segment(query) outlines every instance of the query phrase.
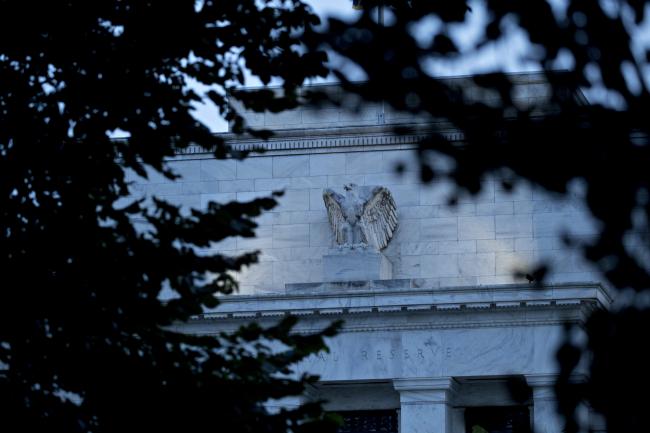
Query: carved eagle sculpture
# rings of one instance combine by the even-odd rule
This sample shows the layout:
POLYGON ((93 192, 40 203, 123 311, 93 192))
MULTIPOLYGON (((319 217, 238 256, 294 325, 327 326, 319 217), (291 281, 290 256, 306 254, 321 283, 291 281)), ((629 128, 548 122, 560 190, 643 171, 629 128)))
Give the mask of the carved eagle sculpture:
POLYGON ((329 221, 335 236, 336 243, 341 246, 356 247, 360 246, 364 247, 370 246, 380 251, 388 245, 398 224, 396 205, 390 192, 387 188, 380 186, 359 186, 355 184, 344 185, 345 195, 340 194, 330 189, 325 189, 322 194, 328 213, 329 221))

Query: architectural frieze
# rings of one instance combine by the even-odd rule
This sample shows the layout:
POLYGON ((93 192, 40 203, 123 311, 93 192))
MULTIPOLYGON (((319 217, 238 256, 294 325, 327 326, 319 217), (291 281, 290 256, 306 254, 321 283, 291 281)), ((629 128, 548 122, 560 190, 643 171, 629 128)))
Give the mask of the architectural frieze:
MULTIPOLYGON (((224 298, 221 305, 215 311, 196 316, 192 321, 223 321, 280 318, 287 315, 306 317, 310 316, 337 317, 371 316, 375 317, 399 314, 430 313, 460 313, 467 312, 551 309, 555 311, 566 310, 604 308, 611 302, 610 296, 600 284, 564 284, 551 287, 536 288, 516 285, 486 288, 471 291, 461 288, 447 289, 371 290, 357 292, 319 293, 274 295, 242 296, 224 298)), ((403 280, 403 284, 409 285, 409 280, 403 280)), ((466 321, 462 326, 469 325, 466 321)))
MULTIPOLYGON (((380 146, 415 145, 428 136, 426 132, 397 134, 391 129, 383 128, 368 135, 367 128, 342 128, 337 134, 323 135, 313 134, 305 135, 287 134, 277 130, 272 138, 265 140, 248 138, 231 134, 222 134, 225 141, 233 150, 252 152, 259 150, 266 152, 271 151, 290 151, 324 149, 348 148, 352 147, 361 149, 365 147, 380 146)), ((206 149, 197 145, 191 145, 185 148, 176 150, 175 154, 179 156, 184 155, 212 155, 215 149, 206 149)), ((456 131, 437 132, 450 142, 460 142, 464 140, 463 133, 456 131)))

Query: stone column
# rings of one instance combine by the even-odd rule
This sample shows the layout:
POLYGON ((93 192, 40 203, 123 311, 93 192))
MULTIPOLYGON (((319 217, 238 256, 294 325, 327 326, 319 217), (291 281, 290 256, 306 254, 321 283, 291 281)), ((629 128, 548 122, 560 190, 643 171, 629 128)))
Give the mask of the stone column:
POLYGON ((400 393, 400 433, 452 433, 452 412, 451 403, 457 388, 457 384, 453 378, 446 377, 431 379, 397 379, 393 381, 395 389, 400 393))
POLYGON ((556 381, 556 375, 526 375, 527 384, 532 388, 533 404, 533 429, 535 433, 561 433, 564 429, 564 419, 557 413, 557 403, 554 389, 554 385, 556 381))

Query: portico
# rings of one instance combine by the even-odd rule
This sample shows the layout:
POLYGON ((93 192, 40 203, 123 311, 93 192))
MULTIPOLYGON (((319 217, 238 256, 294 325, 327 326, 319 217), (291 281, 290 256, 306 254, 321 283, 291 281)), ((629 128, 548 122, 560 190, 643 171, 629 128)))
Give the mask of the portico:
POLYGON ((203 315, 184 328, 186 332, 209 333, 215 329, 233 328, 246 321, 254 320, 267 325, 288 313, 301 316, 297 332, 307 332, 321 328, 333 320, 344 319, 345 324, 341 333, 328 342, 329 352, 310 356, 295 369, 298 374, 305 371, 320 375, 322 383, 305 398, 328 399, 329 409, 339 411, 392 410, 399 415, 399 433, 463 433, 468 431, 464 421, 482 416, 480 408, 501 407, 505 416, 519 417, 522 408, 536 432, 553 433, 562 431, 562 424, 555 411, 552 386, 557 372, 554 350, 562 340, 564 323, 580 323, 592 309, 606 307, 610 301, 608 294, 599 284, 562 284, 541 288, 518 285, 437 289, 418 287, 418 280, 390 280, 384 281, 290 285, 284 295, 227 297, 216 312, 203 315), (528 388, 530 394, 517 401, 510 391, 508 381, 518 377, 528 388))

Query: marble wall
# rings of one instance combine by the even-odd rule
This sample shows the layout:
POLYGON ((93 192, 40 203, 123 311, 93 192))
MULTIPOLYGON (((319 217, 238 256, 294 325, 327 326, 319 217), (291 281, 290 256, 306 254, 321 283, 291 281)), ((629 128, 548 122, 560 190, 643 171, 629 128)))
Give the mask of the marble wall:
MULTIPOLYGON (((430 287, 471 286, 519 282, 513 271, 526 271, 542 262, 552 265, 551 282, 595 281, 599 278, 577 252, 563 246, 559 235, 565 231, 579 238, 592 236, 599 230, 581 206, 579 185, 574 185, 572 199, 559 199, 522 182, 513 191, 506 191, 496 179, 485 179, 481 193, 476 196, 462 196, 455 208, 447 205, 454 187, 449 183, 420 184, 415 147, 418 137, 396 136, 390 129, 390 124, 407 123, 417 129, 430 128, 431 120, 398 113, 380 104, 363 103, 332 85, 318 87, 340 102, 339 106, 301 107, 281 113, 242 112, 251 126, 275 130, 276 136, 266 144, 249 139, 228 137, 235 146, 266 146, 269 150, 262 154, 254 154, 245 160, 216 160, 198 148, 172 159, 169 164, 182 179, 172 182, 153 172, 147 180, 131 175, 133 195, 156 195, 185 208, 205 208, 209 202, 245 201, 283 190, 278 206, 258 219, 259 227, 255 238, 228 239, 213 248, 227 255, 254 250, 261 250, 259 263, 238 275, 243 294, 284 292, 286 284, 324 281, 322 257, 334 245, 321 193, 324 188, 342 189, 345 183, 386 186, 391 190, 398 207, 399 227, 392 241, 384 252, 392 264, 392 278, 417 278, 430 287), (404 175, 396 175, 397 164, 405 165, 404 175)), ((542 77, 534 74, 520 74, 511 76, 515 83, 514 102, 523 105, 542 102, 547 98, 549 89, 542 77)), ((488 102, 499 95, 490 95, 472 85, 467 78, 453 79, 468 97, 488 102)), ((435 127, 453 141, 462 141, 462 134, 447 125, 439 124, 435 127)), ((434 164, 446 163, 440 157, 434 164)))
MULTIPOLYGON (((321 382, 306 395, 285 401, 268 402, 273 411, 312 398, 326 400, 328 410, 398 410, 400 433, 465 433, 464 411, 471 406, 515 406, 504 381, 513 376, 524 378, 531 391, 526 403, 536 432, 560 432, 552 389, 557 371, 555 352, 564 337, 563 323, 579 323, 592 308, 608 307, 612 298, 597 282, 600 278, 578 252, 562 244, 560 234, 567 233, 580 240, 596 235, 598 227, 582 206, 580 185, 570 185, 570 198, 555 197, 522 181, 509 191, 495 178, 485 178, 478 196, 461 195, 456 206, 448 206, 455 188, 450 182, 420 183, 415 149, 418 136, 395 136, 385 124, 410 122, 422 129, 424 119, 408 118, 375 104, 365 104, 353 113, 340 107, 301 108, 283 113, 245 113, 250 125, 276 130, 276 137, 267 143, 229 137, 234 146, 264 145, 268 151, 242 160, 217 160, 197 149, 178 156, 167 163, 182 179, 172 182, 153 172, 147 180, 131 174, 133 196, 157 196, 181 206, 183 211, 205 208, 209 202, 245 201, 283 191, 277 207, 259 217, 255 238, 231 238, 213 246, 209 251, 232 255, 259 249, 259 262, 238 275, 241 296, 224 296, 217 310, 207 312, 187 323, 177 325, 179 331, 205 335, 236 329, 240 324, 254 320, 264 327, 291 313, 301 318, 295 332, 313 332, 338 319, 346 321, 339 335, 327 340, 329 350, 314 354, 297 364, 293 372, 319 374, 321 382), (323 257, 335 246, 322 197, 323 188, 341 189, 345 183, 387 186, 396 201, 400 225, 384 253, 392 268, 392 280, 314 284, 330 280, 324 274, 323 257), (552 267, 548 286, 539 290, 521 276, 543 262, 552 267), (397 166, 404 166, 403 174, 396 173, 397 166)), ((536 77, 521 75, 518 101, 526 105, 544 98, 549 88, 536 77)), ((462 134, 450 129, 443 131, 453 141, 462 141, 462 134)), ((489 99, 491 95, 474 95, 478 99, 489 99)), ((440 158, 434 164, 449 163, 440 158)))
POLYGON ((321 193, 324 188, 342 189, 343 184, 352 182, 361 185, 384 185, 391 190, 398 207, 399 227, 391 243, 384 251, 393 265, 393 278, 420 278, 432 287, 502 284, 516 282, 513 271, 527 269, 542 261, 550 263, 554 271, 549 280, 556 282, 595 281, 598 277, 576 252, 563 246, 559 234, 565 231, 579 237, 592 236, 598 228, 583 210, 579 199, 561 200, 523 183, 508 192, 494 179, 486 179, 478 196, 462 196, 457 206, 451 208, 447 203, 453 190, 450 183, 420 184, 413 145, 396 145, 286 151, 271 151, 243 160, 216 160, 206 155, 180 156, 168 163, 182 178, 174 183, 154 173, 147 180, 133 176, 133 195, 158 196, 186 208, 204 208, 211 201, 249 200, 283 190, 278 206, 258 219, 259 227, 255 238, 228 239, 213 248, 227 254, 236 254, 246 251, 261 250, 260 262, 239 275, 242 293, 281 293, 288 283, 324 281, 322 257, 334 245, 321 193), (405 163, 406 171, 402 176, 395 173, 395 166, 405 163))

